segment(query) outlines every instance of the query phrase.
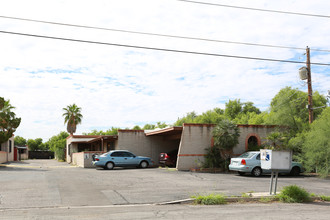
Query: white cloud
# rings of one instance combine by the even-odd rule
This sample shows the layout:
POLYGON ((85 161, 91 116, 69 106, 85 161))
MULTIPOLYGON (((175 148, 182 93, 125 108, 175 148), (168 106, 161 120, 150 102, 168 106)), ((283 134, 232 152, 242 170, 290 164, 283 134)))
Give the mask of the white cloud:
MULTIPOLYGON (((193 111, 200 113, 215 107, 224 108, 224 104, 230 99, 238 98, 244 101, 251 101, 264 111, 272 99, 280 89, 286 86, 297 87, 305 91, 307 87, 298 79, 298 68, 304 65, 197 55, 91 44, 11 35, 1 33, 0 48, 0 95, 11 100, 12 105, 16 106, 16 113, 23 120, 16 134, 28 138, 36 138, 41 137, 45 140, 65 129, 62 116, 62 108, 70 104, 75 103, 82 108, 83 120, 76 133, 88 132, 92 129, 106 129, 112 127, 128 127, 161 121, 171 123, 188 112, 193 111)), ((36 1, 13 0, 1 5, 0 15, 27 18, 73 24, 165 34, 266 44, 327 49, 330 30, 328 19, 251 11, 185 3, 173 0, 163 0, 81 1, 36 1)), ((280 49, 178 39, 53 25, 20 21, 0 18, 0 30, 84 40, 191 51, 266 58, 305 61, 304 50, 280 49)), ((317 14, 327 14, 330 2, 324 0, 312 1, 272 1, 255 0, 251 1, 221 1, 225 4, 317 14)), ((313 88, 324 94, 330 89, 329 80, 329 67, 313 66, 313 88)), ((312 62, 330 63, 329 53, 324 53, 312 51, 312 62)))

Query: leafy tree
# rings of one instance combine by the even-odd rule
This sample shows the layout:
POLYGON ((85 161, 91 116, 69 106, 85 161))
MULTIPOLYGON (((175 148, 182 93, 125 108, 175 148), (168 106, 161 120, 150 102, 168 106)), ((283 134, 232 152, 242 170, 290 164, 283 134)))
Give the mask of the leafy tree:
POLYGON ((253 105, 255 103, 251 102, 245 102, 243 105, 242 113, 246 114, 247 113, 253 113, 253 112, 257 114, 260 114, 261 113, 260 109, 259 109, 253 105))
POLYGON ((162 128, 160 129, 165 128, 168 126, 165 122, 164 122, 157 122, 156 124, 156 128, 162 128))
POLYGON ((194 121, 194 123, 201 123, 216 124, 223 120, 225 118, 224 113, 224 111, 219 108, 215 108, 215 109, 207 111, 201 115, 197 116, 194 121))
POLYGON ((231 120, 235 119, 242 111, 242 102, 241 104, 240 99, 236 99, 234 100, 230 100, 228 101, 230 102, 226 103, 225 114, 226 117, 231 120))
POLYGON ((132 130, 142 130, 140 126, 136 125, 135 125, 132 130))
POLYGON ((224 159, 222 158, 220 149, 217 147, 210 147, 205 149, 206 153, 205 158, 203 165, 204 168, 220 168, 224 167, 224 159))
POLYGON ((21 118, 16 118, 16 116, 14 112, 11 111, 15 108, 11 105, 9 100, 6 101, 3 97, 0 97, 0 144, 5 142, 10 138, 11 138, 16 130, 20 124, 21 120, 21 118))
POLYGON ((155 129, 155 125, 149 124, 145 124, 143 128, 141 129, 144 130, 151 130, 155 129))
POLYGON ((18 146, 25 146, 27 144, 27 140, 22 137, 18 136, 15 136, 14 141, 15 145, 18 146))
POLYGON ((234 146, 238 145, 238 139, 240 135, 237 125, 232 122, 228 120, 222 120, 222 121, 218 123, 215 127, 213 131, 214 145, 216 147, 217 147, 222 150, 232 150, 234 146))
POLYGON ((62 109, 66 112, 62 114, 65 119, 65 122, 63 123, 67 123, 67 130, 70 134, 71 135, 76 132, 76 126, 79 124, 81 124, 81 121, 83 117, 81 113, 81 108, 79 107, 75 104, 71 105, 69 105, 65 108, 62 109))
POLYGON ((117 135, 118 133, 118 129, 119 129, 121 128, 111 127, 112 128, 105 131, 101 130, 99 131, 95 129, 88 133, 83 132, 83 135, 117 135))
POLYGON ((178 118, 178 119, 174 124, 174 126, 182 126, 184 122, 185 123, 194 123, 194 121, 197 116, 197 114, 193 111, 194 112, 187 113, 187 115, 182 118, 178 118))
POLYGON ((228 160, 229 160, 231 153, 231 149, 238 144, 238 139, 240 135, 239 129, 238 129, 237 125, 230 121, 225 119, 225 120, 220 121, 215 127, 213 131, 214 144, 214 148, 219 148, 225 160, 224 167, 226 170, 227 168, 228 160))
POLYGON ((330 174, 330 115, 330 107, 327 107, 322 113, 319 118, 314 121, 311 126, 311 130, 306 133, 306 137, 303 146, 303 151, 305 154, 305 165, 307 170, 311 171, 315 170, 323 176, 325 177, 330 174))
MULTIPOLYGON (((293 136, 298 133, 304 130, 308 129, 308 109, 306 108, 308 101, 308 94, 297 89, 293 89, 290 87, 286 87, 280 90, 278 94, 272 99, 270 106, 270 111, 269 116, 264 123, 270 124, 285 125, 290 126, 293 136)), ((326 106, 326 99, 317 92, 314 92, 313 97, 314 107, 326 106)), ((314 116, 316 119, 323 110, 322 108, 314 110, 314 116)))
POLYGON ((38 138, 34 139, 29 139, 27 140, 27 144, 29 148, 30 151, 48 150, 47 147, 48 146, 44 144, 42 139, 41 138, 38 138))
POLYGON ((60 161, 64 161, 65 159, 66 142, 66 138, 70 135, 66 132, 62 131, 57 135, 51 137, 46 143, 49 147, 49 149, 55 153, 55 158, 60 161))

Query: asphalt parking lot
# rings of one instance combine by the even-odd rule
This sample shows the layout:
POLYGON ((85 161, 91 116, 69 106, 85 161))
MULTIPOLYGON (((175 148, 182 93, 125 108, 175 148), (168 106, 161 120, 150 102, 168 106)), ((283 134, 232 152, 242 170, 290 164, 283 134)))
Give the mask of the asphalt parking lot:
MULTIPOLYGON (((0 211, 34 209, 41 210, 57 208, 104 207, 131 207, 141 206, 146 207, 165 202, 186 199, 197 194, 220 193, 228 196, 241 195, 248 192, 268 192, 269 188, 270 176, 265 176, 257 178, 250 176, 240 176, 235 174, 182 172, 171 169, 160 168, 132 169, 117 168, 113 170, 93 169, 85 169, 71 166, 66 163, 61 163, 54 160, 28 160, 21 162, 11 163, 5 166, 0 166, 0 211)), ((278 183, 278 192, 283 186, 296 184, 315 194, 330 195, 330 180, 307 176, 293 177, 280 175, 278 183)))

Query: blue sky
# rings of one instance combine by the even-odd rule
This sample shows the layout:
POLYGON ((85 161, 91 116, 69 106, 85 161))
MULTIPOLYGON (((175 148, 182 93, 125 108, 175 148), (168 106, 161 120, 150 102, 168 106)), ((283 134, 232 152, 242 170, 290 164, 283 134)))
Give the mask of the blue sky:
MULTIPOLYGON (((298 78, 298 69, 303 65, 167 52, 54 40, 10 35, 0 33, 0 60, 0 96, 10 100, 22 122, 16 134, 28 138, 41 138, 45 140, 65 129, 62 108, 74 103, 81 107, 83 116, 82 124, 78 127, 77 134, 95 129, 104 129, 114 127, 131 127, 159 121, 171 124, 188 112, 194 111, 199 114, 216 107, 224 108, 226 102, 230 99, 239 99, 243 101, 251 101, 262 110, 266 110, 272 98, 285 86, 291 86, 307 92, 307 85, 298 78)), ((12 0, 1 4, 0 15, 73 24, 164 34, 223 40, 289 46, 303 48, 307 47, 330 50, 329 40, 330 32, 329 19, 252 11, 193 4, 172 0, 132 0, 110 1, 103 0, 37 1, 12 0)), ((304 50, 281 49, 170 38, 79 28, 20 21, 0 18, 0 30, 103 42, 180 50, 277 59, 305 61, 304 50)), ((284 0, 274 1, 258 0, 242 1, 201 0, 205 2, 269 9, 328 15, 330 6, 330 2, 325 0, 309 1, 305 0, 297 1, 284 0)), ((330 89, 330 68, 313 65, 312 70, 313 89, 325 95, 330 89)), ((330 53, 312 51, 311 62, 330 63, 330 53)))

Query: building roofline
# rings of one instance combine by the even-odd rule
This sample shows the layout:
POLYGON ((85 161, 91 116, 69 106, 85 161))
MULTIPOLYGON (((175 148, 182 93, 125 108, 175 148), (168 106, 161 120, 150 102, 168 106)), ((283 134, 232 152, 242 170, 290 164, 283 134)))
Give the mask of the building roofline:
POLYGON ((179 126, 173 126, 175 127, 171 127, 157 130, 151 131, 146 133, 146 136, 148 136, 160 134, 173 131, 182 131, 183 129, 183 127, 179 126))

